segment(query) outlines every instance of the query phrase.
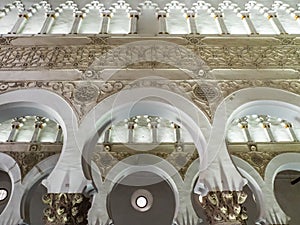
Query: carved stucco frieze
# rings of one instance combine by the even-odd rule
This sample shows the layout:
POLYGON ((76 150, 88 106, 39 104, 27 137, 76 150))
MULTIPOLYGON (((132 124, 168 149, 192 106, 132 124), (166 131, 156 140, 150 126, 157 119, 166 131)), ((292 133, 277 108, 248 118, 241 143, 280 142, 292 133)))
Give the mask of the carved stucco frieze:
POLYGON ((244 160, 250 164, 261 176, 263 179, 265 176, 265 172, 266 168, 271 160, 275 157, 282 153, 278 152, 274 152, 270 151, 266 152, 258 152, 254 151, 252 152, 232 152, 231 154, 236 156, 244 160))
POLYGON ((85 45, 47 46, 23 46, 10 44, 16 37, 12 37, 0 38, 0 69, 3 70, 34 70, 42 68, 45 69, 77 69, 85 71, 97 60, 97 66, 104 68, 129 68, 133 63, 146 62, 142 68, 152 68, 154 65, 148 62, 153 61, 160 62, 161 65, 168 64, 180 68, 189 68, 193 71, 192 65, 198 67, 206 67, 211 69, 218 68, 279 68, 300 69, 300 45, 292 38, 285 37, 277 38, 277 45, 272 43, 265 45, 248 45, 244 43, 233 45, 229 42, 222 44, 222 40, 216 44, 203 44, 203 37, 186 37, 187 43, 182 45, 172 44, 157 44, 154 46, 127 44, 123 46, 114 46, 109 44, 108 37, 89 37, 90 43, 85 45), (198 63, 202 61, 202 65, 198 63), (108 50, 115 49, 112 51, 108 50))
POLYGON ((45 159, 49 157, 58 153, 60 152, 56 151, 40 151, 40 146, 35 144, 33 144, 29 147, 28 151, 7 151, 3 153, 10 155, 15 161, 16 161, 19 166, 21 170, 22 179, 23 178, 24 178, 27 173, 35 166, 40 162, 45 159))
MULTIPOLYGON (((123 160, 126 158, 136 154, 140 154, 137 152, 128 151, 116 152, 110 152, 104 151, 100 150, 102 151, 94 151, 92 159, 94 161, 98 168, 102 176, 105 178, 109 172, 118 162, 123 160)), ((198 158, 198 155, 196 151, 193 153, 183 152, 179 152, 173 151, 172 153, 162 152, 153 152, 149 151, 151 152, 146 152, 146 154, 152 154, 166 160, 176 168, 180 175, 184 178, 187 170, 192 163, 192 162, 198 158)))
POLYGON ((157 81, 139 80, 134 82, 124 81, 110 81, 106 82, 100 81, 30 81, 4 82, 0 82, 0 93, 19 89, 40 88, 55 92, 66 99, 74 109, 80 119, 85 115, 98 103, 104 99, 122 90, 145 87, 155 87, 181 94, 193 102, 212 120, 214 111, 214 110, 223 99, 232 93, 241 89, 252 87, 269 87, 281 89, 295 93, 300 95, 300 82, 297 80, 235 80, 205 81, 205 82, 194 80, 157 81))
POLYGON ((268 87, 280 89, 295 93, 296 94, 300 94, 300 84, 299 80, 283 80, 279 79, 281 80, 240 80, 222 81, 218 81, 218 86, 220 91, 221 90, 222 91, 222 95, 225 97, 238 90, 251 87, 268 87))

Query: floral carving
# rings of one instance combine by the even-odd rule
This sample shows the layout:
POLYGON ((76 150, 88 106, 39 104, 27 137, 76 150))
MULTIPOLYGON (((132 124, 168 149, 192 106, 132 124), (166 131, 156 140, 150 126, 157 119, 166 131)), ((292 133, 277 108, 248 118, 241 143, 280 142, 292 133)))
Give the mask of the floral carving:
POLYGON ((77 87, 74 92, 74 97, 77 102, 88 103, 86 102, 91 102, 98 97, 98 93, 99 93, 98 87, 92 84, 85 84, 77 87))
POLYGON ((58 153, 60 152, 55 151, 44 151, 42 152, 37 149, 33 150, 32 149, 36 147, 38 145, 34 145, 35 147, 32 147, 31 145, 30 150, 32 151, 27 151, 17 152, 13 151, 5 152, 7 154, 11 156, 18 164, 21 170, 21 173, 23 179, 27 173, 36 165, 43 160, 49 157, 58 153))
POLYGON ((266 152, 259 152, 253 151, 251 152, 232 152, 232 154, 246 161, 252 166, 254 167, 259 174, 263 177, 265 176, 265 171, 268 164, 273 158, 282 153, 278 152, 274 152, 270 151, 266 152))
POLYGON ((80 81, 31 81, 1 82, 0 85, 0 93, 25 88, 40 88, 52 91, 64 97, 73 107, 80 119, 99 102, 111 95, 116 93, 124 89, 129 89, 139 87, 155 87, 164 89, 181 94, 193 102, 212 120, 214 110, 222 99, 234 92, 245 88, 254 87, 271 87, 281 89, 295 93, 300 95, 300 82, 297 80, 290 80, 235 80, 205 81, 205 83, 198 82, 197 80, 179 80, 171 82, 167 81, 160 81, 140 80, 135 82, 123 81, 110 81, 106 82, 80 81), (209 101, 204 97, 209 97, 209 101))
MULTIPOLYGON (((153 68, 153 63, 148 63, 156 61, 161 63, 155 64, 156 68, 163 68, 167 65, 172 65, 178 68, 190 69, 197 77, 200 67, 204 70, 218 68, 280 68, 299 69, 300 47, 293 38, 278 38, 279 42, 278 44, 244 46, 244 44, 238 45, 234 45, 222 44, 222 40, 216 45, 203 44, 203 37, 197 36, 186 36, 187 44, 183 46, 168 44, 167 46, 157 45, 155 47, 127 45, 123 47, 116 48, 112 51, 113 46, 108 44, 108 37, 99 38, 95 37, 89 37, 91 41, 88 45, 68 46, 20 46, 6 45, 12 40, 0 38, 2 45, 0 49, 0 69, 4 70, 11 69, 17 70, 43 68, 46 69, 64 69, 95 70, 100 71, 105 68, 128 68, 133 64, 143 63, 141 68, 153 68), (101 69, 94 67, 93 63, 96 59, 96 63, 101 69), (196 57, 191 57, 192 52, 196 57), (126 54, 129 52, 133 54, 126 54)), ((270 37, 270 41, 274 40, 270 37)))

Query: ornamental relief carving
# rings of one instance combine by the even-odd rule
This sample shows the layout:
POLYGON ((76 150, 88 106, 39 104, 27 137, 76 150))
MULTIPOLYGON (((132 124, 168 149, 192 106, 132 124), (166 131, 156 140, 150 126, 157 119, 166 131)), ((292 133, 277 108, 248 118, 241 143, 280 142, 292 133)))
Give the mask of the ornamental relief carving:
MULTIPOLYGON (((105 178, 111 169, 119 162, 125 159, 126 158, 139 153, 137 152, 121 151, 123 152, 111 152, 103 151, 97 150, 99 151, 94 151, 92 159, 95 163, 99 169, 99 170, 104 179, 105 178)), ((186 173, 192 162, 198 158, 198 154, 196 150, 194 153, 184 152, 179 152, 173 151, 172 153, 160 152, 147 152, 147 154, 152 154, 166 160, 174 166, 184 180, 184 178, 186 173)))
POLYGON ((296 80, 233 80, 209 81, 201 82, 194 80, 157 81, 143 80, 138 80, 133 82, 127 81, 111 81, 107 82, 99 81, 74 81, 70 82, 66 81, 28 81, 6 82, 0 82, 0 93, 2 93, 19 89, 39 88, 55 92, 66 99, 74 109, 80 119, 101 101, 108 97, 121 91, 121 90, 145 87, 155 87, 181 94, 193 102, 211 119, 213 118, 214 110, 223 99, 232 93, 241 89, 252 87, 269 87, 281 89, 297 94, 300 94, 300 81, 296 80))
POLYGON ((280 152, 274 152, 268 151, 270 152, 236 152, 230 153, 244 160, 250 164, 261 176, 263 179, 265 176, 265 171, 267 166, 272 159, 277 156, 281 154, 280 152))
MULTIPOLYGON (((15 37, 0 38, 0 70, 19 70, 30 69, 34 70, 42 68, 45 69, 78 69, 84 71, 88 70, 95 60, 98 60, 97 65, 103 68, 126 68, 133 63, 154 61, 161 62, 164 64, 175 65, 179 68, 189 68, 193 65, 207 67, 211 69, 220 68, 261 68, 279 68, 300 69, 300 44, 291 37, 286 37, 270 38, 270 44, 264 45, 249 45, 242 43, 233 45, 228 43, 218 44, 211 45, 203 43, 204 38, 197 36, 187 36, 183 38, 188 42, 184 45, 171 44, 167 42, 166 46, 157 44, 156 46, 147 46, 131 44, 127 44, 123 46, 111 46, 108 41, 109 37, 89 37, 90 43, 86 45, 60 46, 28 46, 10 45, 15 37), (194 61, 193 53, 201 61, 203 61, 202 65, 194 61), (277 40, 276 44, 271 43, 273 39, 277 40)), ((153 64, 145 63, 144 68, 153 68, 153 64)), ((191 67, 191 71, 196 73, 191 67)), ((160 66, 160 63, 155 66, 160 66)))
POLYGON ((26 152, 19 152, 9 151, 11 152, 6 152, 4 153, 12 157, 18 164, 21 170, 22 180, 28 172, 36 165, 43 160, 49 157, 58 153, 59 152, 54 151, 50 151, 46 152, 35 151, 31 152, 32 151, 26 152))

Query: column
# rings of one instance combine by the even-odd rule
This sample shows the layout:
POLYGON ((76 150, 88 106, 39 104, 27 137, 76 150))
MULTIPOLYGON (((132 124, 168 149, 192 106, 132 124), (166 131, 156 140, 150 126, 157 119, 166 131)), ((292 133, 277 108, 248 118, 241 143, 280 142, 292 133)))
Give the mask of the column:
POLYGON ((57 194, 46 194, 42 197, 43 203, 47 205, 47 207, 44 211, 44 215, 43 220, 46 225, 63 225, 67 224, 86 225, 88 224, 87 216, 88 218, 88 212, 91 206, 90 199, 82 194, 80 193, 59 193, 57 194))
POLYGON ((131 121, 132 120, 128 121, 128 130, 129 128, 128 135, 128 143, 133 143, 133 132, 135 124, 135 122, 133 120, 131 121))
POLYGON ((50 11, 47 13, 47 17, 40 32, 40 34, 47 34, 49 31, 54 21, 58 15, 58 13, 54 11, 50 11))
POLYGON ((15 34, 19 33, 20 29, 22 29, 23 26, 29 17, 29 15, 25 13, 21 14, 19 14, 19 17, 16 23, 13 27, 11 31, 10 30, 9 34, 15 34))
POLYGON ((110 138, 111 128, 109 128, 109 129, 105 131, 104 137, 104 141, 102 142, 105 144, 109 144, 110 142, 109 143, 110 138))
POLYGON ((176 142, 175 147, 176 151, 181 151, 179 152, 183 151, 183 147, 181 139, 180 126, 175 124, 174 123, 175 133, 175 144, 176 142))
POLYGON ((26 119, 23 117, 18 117, 12 120, 12 129, 8 138, 7 142, 14 142, 15 140, 15 138, 19 129, 23 126, 24 122, 26 119))
POLYGON ((272 11, 269 11, 266 15, 268 19, 272 25, 275 30, 277 34, 287 34, 287 33, 280 22, 277 17, 276 12, 272 11))
POLYGON ((151 116, 148 117, 150 120, 149 124, 152 132, 152 142, 154 143, 158 143, 158 135, 157 131, 158 125, 158 119, 160 118, 156 117, 149 117, 151 116))
POLYGON ((194 11, 188 11, 187 13, 187 17, 189 28, 190 34, 198 34, 197 29, 195 18, 195 16, 196 16, 194 11))
POLYGON ((291 123, 286 121, 287 120, 283 120, 282 123, 286 129, 287 128, 289 130, 290 134, 292 137, 294 142, 299 142, 299 141, 295 133, 295 131, 294 131, 291 123))
POLYGON ((294 15, 295 20, 300 24, 300 12, 298 11, 299 12, 295 12, 294 15))
POLYGON ((162 10, 160 10, 157 15, 157 16, 159 23, 159 29, 158 33, 161 34, 168 34, 167 30, 166 19, 166 15, 167 15, 166 11, 162 10))
POLYGON ((215 11, 215 20, 217 24, 218 29, 220 34, 229 34, 228 30, 225 24, 223 19, 223 15, 222 12, 218 11, 215 11))
POLYGON ((250 13, 245 11, 241 12, 241 17, 244 24, 249 35, 250 34, 258 34, 258 33, 255 28, 250 18, 250 13))
POLYGON ((276 141, 270 127, 270 122, 268 120, 268 116, 262 115, 260 115, 259 118, 261 121, 263 128, 266 129, 268 136, 271 142, 275 142, 276 141))
POLYGON ((209 224, 214 225, 245 225, 248 218, 245 207, 243 207, 243 203, 246 201, 247 195, 245 192, 239 191, 210 191, 207 196, 203 197, 199 197, 199 202, 200 200, 201 205, 205 211, 209 224))
POLYGON ((62 126, 58 125, 58 130, 55 143, 61 143, 62 141, 62 136, 63 132, 61 127, 62 126))
POLYGON ((41 129, 46 126, 46 124, 48 120, 47 118, 43 117, 41 117, 37 116, 35 122, 35 129, 32 137, 31 142, 36 142, 38 141, 38 137, 41 129))
POLYGON ((244 132, 246 136, 247 142, 253 142, 253 141, 248 128, 248 122, 247 117, 242 117, 244 118, 239 119, 239 123, 244 132))
POLYGON ((82 21, 85 15, 83 12, 79 11, 75 13, 75 19, 71 30, 71 34, 78 34, 79 29, 82 21))
POLYGON ((134 10, 130 11, 130 30, 129 34, 137 34, 137 27, 138 23, 139 15, 138 11, 134 10))
POLYGON ((102 12, 102 17, 103 17, 101 29, 100 33, 103 34, 107 34, 108 32, 109 24, 111 16, 111 12, 107 10, 102 12))

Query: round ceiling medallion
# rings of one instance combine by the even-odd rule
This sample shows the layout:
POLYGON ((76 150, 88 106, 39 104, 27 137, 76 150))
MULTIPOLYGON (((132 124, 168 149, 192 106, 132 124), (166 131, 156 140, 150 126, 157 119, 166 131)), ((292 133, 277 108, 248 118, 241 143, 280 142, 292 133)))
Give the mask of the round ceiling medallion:
POLYGON ((151 193, 147 190, 143 189, 138 189, 132 194, 131 199, 131 204, 134 209, 141 212, 145 212, 149 210, 152 206, 153 202, 153 197, 151 193))
POLYGON ((4 189, 0 189, 0 201, 3 201, 7 198, 8 194, 7 190, 4 189))

